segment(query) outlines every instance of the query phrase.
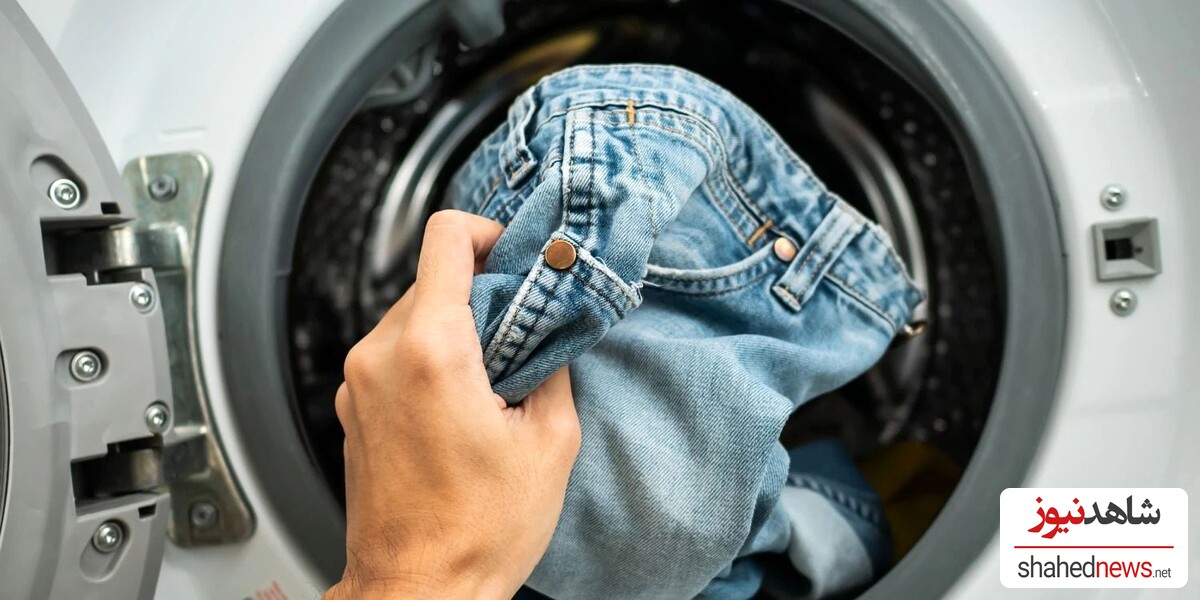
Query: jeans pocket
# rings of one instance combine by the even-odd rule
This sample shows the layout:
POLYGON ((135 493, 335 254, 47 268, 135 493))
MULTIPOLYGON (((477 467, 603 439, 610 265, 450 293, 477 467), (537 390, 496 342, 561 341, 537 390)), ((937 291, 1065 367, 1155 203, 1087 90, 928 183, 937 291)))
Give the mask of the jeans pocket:
POLYGON ((682 269, 649 264, 643 282, 646 286, 680 293, 706 295, 730 292, 749 285, 784 267, 784 263, 776 258, 771 245, 767 244, 747 257, 731 264, 718 267, 690 269, 682 269))

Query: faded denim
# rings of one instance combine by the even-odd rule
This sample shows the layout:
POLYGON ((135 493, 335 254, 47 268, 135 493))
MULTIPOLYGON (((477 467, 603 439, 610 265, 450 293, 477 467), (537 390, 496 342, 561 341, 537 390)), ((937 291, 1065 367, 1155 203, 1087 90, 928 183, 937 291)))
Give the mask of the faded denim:
POLYGON ((887 530, 874 494, 835 444, 813 444, 787 452, 777 440, 785 420, 803 402, 845 384, 878 360, 922 299, 882 230, 827 189, 761 118, 731 94, 698 76, 669 66, 622 65, 571 68, 543 79, 511 105, 506 123, 487 138, 450 183, 450 205, 494 219, 507 226, 472 288, 471 304, 484 350, 484 361, 496 392, 512 404, 568 362, 584 437, 555 537, 527 585, 554 598, 749 598, 763 578, 757 555, 784 552, 806 581, 797 596, 824 596, 867 584, 889 561, 887 530), (573 244, 578 257, 568 269, 555 270, 542 257, 547 245, 560 238, 573 244), (778 257, 773 245, 783 237, 799 251, 790 262, 778 257))

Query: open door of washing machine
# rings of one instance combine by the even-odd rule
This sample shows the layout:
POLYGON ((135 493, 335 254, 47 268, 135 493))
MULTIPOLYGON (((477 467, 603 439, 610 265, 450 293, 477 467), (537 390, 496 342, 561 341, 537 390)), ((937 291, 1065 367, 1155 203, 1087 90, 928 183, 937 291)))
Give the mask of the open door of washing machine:
MULTIPOLYGON (((3 0, 0 7, 0 354, 0 596, 18 598, 144 598, 152 596, 171 519, 167 482, 206 469, 204 431, 178 426, 170 363, 186 355, 168 344, 167 306, 177 301, 181 234, 167 219, 148 224, 130 199, 88 113, 47 46, 16 2, 3 0), (156 276, 153 266, 168 266, 156 276)), ((158 191, 184 197, 188 189, 164 190, 165 180, 158 182, 158 191)))

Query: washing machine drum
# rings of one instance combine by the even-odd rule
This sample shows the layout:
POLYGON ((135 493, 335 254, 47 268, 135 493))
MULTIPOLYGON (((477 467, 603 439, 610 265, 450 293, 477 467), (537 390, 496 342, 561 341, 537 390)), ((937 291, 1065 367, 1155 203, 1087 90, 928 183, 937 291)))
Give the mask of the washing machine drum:
POLYGON ((691 2, 687 6, 569 2, 515 6, 507 33, 484 48, 464 49, 454 38, 429 41, 368 92, 319 164, 299 214, 287 291, 286 329, 293 390, 313 458, 338 493, 342 482, 341 431, 330 408, 347 350, 372 327, 413 279, 423 219, 442 205, 442 191, 449 177, 480 139, 499 124, 510 101, 539 77, 572 64, 634 62, 674 64, 701 73, 734 92, 758 110, 830 186, 885 226, 917 281, 931 293, 916 321, 935 315, 927 334, 893 352, 884 363, 850 387, 802 409, 786 432, 785 442, 831 432, 842 437, 862 457, 900 440, 920 440, 961 466, 972 453, 994 392, 1003 337, 999 270, 989 248, 984 216, 968 171, 970 164, 935 108, 893 70, 823 22, 776 3, 691 2))
MULTIPOLYGON (((798 411, 781 438, 789 445, 820 436, 839 436, 870 472, 912 474, 884 482, 900 562, 869 593, 930 596, 946 589, 994 533, 994 523, 973 518, 1025 473, 1050 404, 1025 401, 1054 395, 1064 319, 1062 264, 1042 258, 1062 255, 1046 179, 1019 112, 990 62, 948 11, 937 2, 652 0, 512 2, 348 0, 319 28, 277 88, 245 153, 224 228, 217 307, 222 365, 232 411, 257 484, 308 562, 332 582, 344 566, 342 441, 332 402, 347 350, 367 332, 412 280, 422 223, 441 203, 447 179, 483 136, 500 123, 509 101, 541 76, 573 64, 631 62, 674 64, 695 71, 734 92, 766 118, 830 187, 886 227, 915 278, 929 291, 925 334, 892 350, 868 375, 798 411), (954 531, 955 551, 937 547, 937 532, 954 531), (941 579, 922 568, 937 557, 941 579)), ((189 351, 194 339, 189 257, 208 170, 200 155, 143 160, 128 167, 122 183, 63 74, 12 0, 4 0, 3 44, 0 116, 15 134, 2 139, 0 336, 0 435, 10 434, 0 474, 10 484, 0 535, 0 576, 12 590, 71 597, 84 587, 127 598, 150 594, 165 534, 183 546, 226 543, 253 534, 253 513, 226 469, 197 387, 189 351)))
MULTIPOLYGON (((234 402, 259 437, 265 424, 294 415, 300 424, 297 439, 272 439, 259 461, 318 471, 330 497, 277 497, 281 512, 306 523, 313 511, 340 511, 342 477, 341 432, 331 406, 345 354, 412 281, 422 221, 441 204, 446 181, 479 140, 501 122, 509 101, 541 76, 573 64, 633 62, 672 64, 695 71, 737 94, 760 113, 831 187, 887 228, 916 278, 929 290, 926 334, 894 350, 864 378, 800 410, 782 435, 785 444, 828 435, 842 438, 871 473, 908 472, 912 477, 875 482, 892 490, 897 553, 905 556, 872 593, 935 593, 949 586, 953 576, 931 577, 918 566, 936 557, 945 573, 961 572, 994 533, 994 525, 971 516, 998 504, 999 491, 1021 480, 1051 403, 1027 400, 1053 397, 1061 345, 1064 303, 1061 253, 1049 188, 1024 123, 995 69, 953 16, 937 2, 893 3, 754 0, 736 3, 717 1, 552 1, 505 3, 505 32, 480 46, 440 24, 423 25, 420 9, 403 17, 373 12, 364 0, 362 17, 332 18, 305 51, 318 59, 297 61, 261 124, 240 177, 222 256, 223 353, 227 373, 249 398, 288 398, 293 403, 234 402), (937 530, 956 532, 953 552, 928 541, 937 530), (280 240, 279 247, 262 254, 262 239, 280 240), (942 506, 957 482, 955 501, 942 506), (262 339, 279 342, 264 352, 262 339)), ((318 548, 338 547, 341 532, 307 530, 305 544, 336 578, 341 558, 318 548)))

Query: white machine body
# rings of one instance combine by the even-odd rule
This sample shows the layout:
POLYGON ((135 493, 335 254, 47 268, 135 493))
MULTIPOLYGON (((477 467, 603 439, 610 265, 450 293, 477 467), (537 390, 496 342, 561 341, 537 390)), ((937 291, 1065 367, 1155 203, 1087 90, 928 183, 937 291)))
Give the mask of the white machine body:
MULTIPOLYGON (((1200 437, 1193 432, 1200 419, 1200 340, 1195 304, 1200 294, 1200 234, 1200 203, 1191 197, 1200 187, 1200 71, 1197 66, 1200 5, 1187 1, 1064 0, 1038 1, 946 0, 997 65, 1030 125, 1056 197, 1066 253, 1069 304, 1065 361, 1050 420, 1026 487, 1179 487, 1200 498, 1200 437), (1156 217, 1160 227, 1162 275, 1128 282, 1101 282, 1096 278, 1090 227, 1097 222, 1132 217, 1156 217), (1137 295, 1137 310, 1125 317, 1113 313, 1109 299, 1118 288, 1128 288, 1137 295), (1101 190, 1112 183, 1125 187, 1129 198, 1117 212, 1100 202, 1101 190)), ((305 561, 263 497, 227 406, 217 345, 216 300, 221 239, 234 183, 256 125, 278 83, 312 34, 339 5, 337 0, 274 0, 185 3, 144 0, 25 0, 22 4, 60 60, 98 126, 117 166, 139 156, 185 151, 200 151, 211 161, 212 177, 199 241, 198 286, 201 360, 206 370, 212 410, 227 456, 258 521, 254 535, 244 542, 201 549, 167 548, 157 592, 163 598, 313 598, 327 585, 305 561)), ((937 575, 956 578, 952 598, 1003 597, 995 539, 966 573, 937 575)), ((1200 529, 1188 532, 1191 548, 1200 548, 1200 529)), ((1058 597, 1054 590, 1033 591, 1033 597, 1058 597)), ((1075 598, 1104 591, 1075 590, 1075 598)))

